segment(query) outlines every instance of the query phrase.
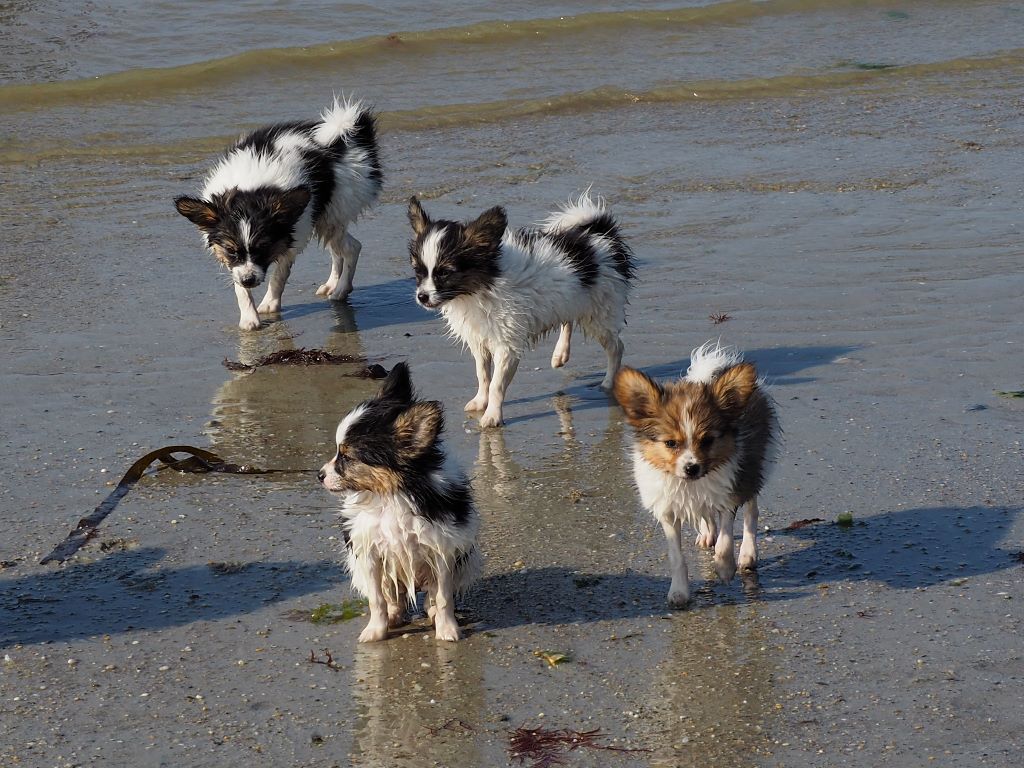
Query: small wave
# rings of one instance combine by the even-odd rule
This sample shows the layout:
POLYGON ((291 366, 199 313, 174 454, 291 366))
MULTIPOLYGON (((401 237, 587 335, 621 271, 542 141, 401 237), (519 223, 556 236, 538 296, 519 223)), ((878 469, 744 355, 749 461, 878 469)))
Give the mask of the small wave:
MULTIPOLYGON (((426 106, 414 109, 381 112, 379 122, 384 131, 398 132, 488 124, 523 118, 580 113, 650 104, 810 97, 838 89, 864 87, 903 87, 914 80, 992 70, 1024 71, 1024 51, 1023 47, 986 57, 961 58, 925 63, 865 68, 849 62, 843 69, 821 73, 729 80, 712 80, 681 82, 651 89, 631 91, 613 87, 604 87, 546 97, 426 106)), ((213 137, 198 137, 161 144, 139 144, 111 143, 109 135, 95 141, 85 136, 76 144, 59 144, 49 138, 45 143, 21 140, 10 135, 0 145, 0 164, 17 164, 69 158, 132 157, 160 162, 215 153, 236 136, 226 135, 213 137)))
MULTIPOLYGON (((5 111, 29 110, 64 104, 158 98, 164 95, 221 86, 246 79, 331 68, 347 61, 388 64, 401 57, 413 58, 427 54, 449 52, 456 46, 499 46, 519 45, 558 36, 575 35, 637 27, 674 28, 746 23, 764 17, 891 5, 891 0, 727 0, 713 5, 668 9, 596 12, 553 18, 506 21, 497 20, 454 27, 377 35, 310 46, 264 49, 173 67, 133 69, 90 78, 44 82, 0 85, 0 107, 5 111)), ((970 0, 947 0, 961 5, 970 0)))

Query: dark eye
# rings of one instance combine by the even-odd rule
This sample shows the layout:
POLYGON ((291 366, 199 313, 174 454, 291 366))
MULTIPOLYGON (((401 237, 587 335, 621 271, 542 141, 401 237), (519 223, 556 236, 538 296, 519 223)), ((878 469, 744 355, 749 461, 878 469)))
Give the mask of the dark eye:
POLYGON ((414 273, 418 279, 423 279, 426 275, 426 270, 422 266, 418 265, 414 265, 414 273))
POLYGON ((700 440, 699 445, 701 449, 706 450, 712 445, 714 441, 714 437, 710 435, 706 435, 700 440))
POLYGON ((678 441, 673 439, 669 439, 664 441, 665 446, 670 449, 676 449, 679 445, 678 441))
POLYGON ((344 467, 348 460, 344 455, 339 453, 336 457, 334 462, 336 471, 340 473, 343 471, 344 467))
POLYGON ((452 273, 453 269, 446 267, 437 267, 434 271, 434 278, 443 278, 448 276, 452 273))

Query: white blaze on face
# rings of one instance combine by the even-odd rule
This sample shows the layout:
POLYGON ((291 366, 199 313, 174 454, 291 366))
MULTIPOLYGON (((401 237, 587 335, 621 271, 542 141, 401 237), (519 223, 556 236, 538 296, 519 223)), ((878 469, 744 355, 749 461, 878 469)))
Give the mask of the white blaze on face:
POLYGON ((252 261, 250 252, 251 230, 251 224, 248 219, 241 219, 238 224, 240 246, 245 249, 247 255, 246 260, 243 264, 233 267, 231 271, 234 281, 240 285, 245 285, 245 280, 254 281, 250 287, 260 284, 265 276, 265 270, 260 266, 252 261))
POLYGON ((689 411, 685 410, 682 414, 681 424, 686 440, 686 449, 681 453, 676 462, 675 471, 677 476, 681 477, 685 477, 685 467, 689 464, 700 463, 699 459, 694 455, 692 448, 695 439, 694 430, 694 425, 689 411))
POLYGON ((351 411, 339 424, 336 431, 336 445, 340 446, 344 443, 348 429, 361 418, 366 409, 364 405, 360 405, 351 411))
POLYGON ((440 242, 447 228, 440 228, 433 231, 424 239, 420 252, 420 259, 427 273, 426 277, 417 288, 417 294, 426 293, 428 297, 428 302, 433 303, 437 301, 436 290, 433 274, 439 259, 439 252, 440 242))

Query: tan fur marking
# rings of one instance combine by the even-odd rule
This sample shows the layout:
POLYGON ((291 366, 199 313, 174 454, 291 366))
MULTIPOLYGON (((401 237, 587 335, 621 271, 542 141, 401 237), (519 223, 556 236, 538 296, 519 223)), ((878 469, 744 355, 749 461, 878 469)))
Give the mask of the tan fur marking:
POLYGON ((430 447, 436 439, 443 425, 443 415, 441 403, 434 401, 427 401, 414 404, 398 416, 395 422, 395 433, 398 444, 412 457, 417 456, 430 447))
POLYGON ((711 386, 713 394, 719 408, 732 414, 738 414, 746 405, 757 384, 756 370, 751 363, 740 363, 722 372, 711 386))

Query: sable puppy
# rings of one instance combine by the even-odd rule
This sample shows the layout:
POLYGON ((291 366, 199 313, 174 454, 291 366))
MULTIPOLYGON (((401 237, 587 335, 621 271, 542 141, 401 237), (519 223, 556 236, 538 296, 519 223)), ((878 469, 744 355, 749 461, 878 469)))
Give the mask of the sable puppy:
POLYGON ((249 331, 260 327, 259 314, 280 312, 282 294, 295 258, 314 233, 331 253, 331 277, 315 292, 338 302, 350 294, 361 245, 347 230, 360 213, 376 201, 382 183, 373 113, 356 102, 336 100, 317 121, 281 123, 258 129, 240 138, 209 173, 199 197, 180 196, 174 200, 177 211, 198 226, 205 245, 231 273, 240 314, 239 328, 249 331), (257 309, 249 292, 263 281, 271 265, 275 266, 264 298, 257 309))
POLYGON ((422 307, 439 310, 446 320, 450 333, 470 348, 475 361, 478 385, 476 396, 465 405, 466 411, 482 411, 480 427, 501 426, 504 396, 522 356, 536 340, 558 326, 561 331, 550 364, 559 368, 569 360, 572 326, 579 323, 586 335, 600 342, 607 354, 607 371, 601 386, 609 390, 624 353, 620 333, 624 325, 628 290, 635 273, 632 253, 619 234, 618 224, 600 200, 594 201, 585 193, 548 217, 538 229, 508 230, 506 212, 500 207, 491 208, 469 223, 431 219, 414 196, 407 211, 414 235, 409 251, 416 278, 416 300, 422 307))
POLYGON ((614 393, 635 433, 633 456, 635 481, 643 504, 662 525, 667 539, 671 578, 668 602, 673 607, 684 607, 690 600, 689 578, 681 547, 680 523, 687 522, 698 529, 697 546, 715 547, 714 561, 717 574, 724 581, 732 580, 737 568, 733 548, 733 523, 739 506, 744 508, 743 531, 739 567, 747 571, 757 568, 756 532, 758 515, 757 499, 774 456, 779 429, 772 400, 758 380, 756 370, 735 351, 709 343, 693 351, 686 377, 676 382, 660 384, 634 368, 623 367, 615 377, 614 393))
POLYGON ((482 558, 476 543, 480 523, 466 478, 447 466, 440 435, 444 427, 441 403, 416 400, 407 365, 399 362, 386 378, 378 396, 357 406, 337 425, 335 454, 322 468, 318 476, 325 489, 341 495, 343 526, 353 589, 369 599, 370 621, 359 637, 360 643, 385 639, 389 628, 404 623, 408 607, 415 607, 417 589, 426 592, 428 614, 434 619, 437 640, 457 641, 460 635, 454 612, 454 597, 464 591, 480 573, 482 558))

